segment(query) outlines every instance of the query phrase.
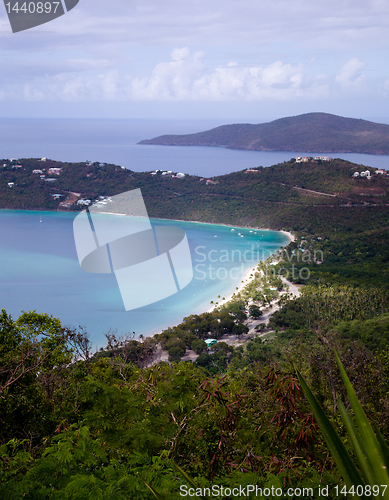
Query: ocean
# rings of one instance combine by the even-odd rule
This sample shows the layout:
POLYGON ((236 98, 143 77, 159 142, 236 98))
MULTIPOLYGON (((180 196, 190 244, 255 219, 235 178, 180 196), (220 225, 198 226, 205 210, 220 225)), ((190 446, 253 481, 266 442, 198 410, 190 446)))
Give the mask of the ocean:
MULTIPOLYGON (((211 301, 217 302, 222 298, 231 294, 240 283, 244 273, 255 266, 259 259, 265 259, 282 246, 286 246, 288 238, 279 232, 206 224, 151 219, 153 226, 168 225, 179 226, 185 230, 190 248, 194 273, 191 283, 183 289, 167 298, 131 311, 125 311, 117 283, 114 274, 93 274, 83 271, 79 265, 73 235, 73 225, 74 213, 6 210, 0 210, 0 306, 16 319, 21 311, 34 310, 60 318, 63 325, 73 328, 83 327, 87 331, 94 346, 99 347, 104 345, 105 333, 115 331, 121 335, 134 332, 136 337, 160 332, 164 328, 177 325, 184 317, 208 310, 211 301)), ((142 285, 134 283, 134 287, 142 285)))
MULTIPOLYGON (((0 158, 37 158, 46 157, 55 160, 77 162, 89 160, 117 164, 136 171, 151 171, 158 168, 207 177, 220 175, 257 166, 266 167, 289 160, 292 157, 310 155, 306 152, 270 152, 231 150, 219 147, 173 147, 153 145, 138 145, 139 140, 152 138, 159 135, 192 133, 207 130, 223 124, 215 121, 141 120, 34 119, 12 119, 0 118, 0 158)), ((327 156, 343 158, 356 163, 379 168, 389 169, 389 156, 336 153, 332 153, 327 156)))

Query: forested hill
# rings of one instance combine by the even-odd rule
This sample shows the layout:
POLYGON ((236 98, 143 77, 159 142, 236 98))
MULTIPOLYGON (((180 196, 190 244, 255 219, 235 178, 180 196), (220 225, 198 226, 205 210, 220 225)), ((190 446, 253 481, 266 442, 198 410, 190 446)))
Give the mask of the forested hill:
POLYGON ((347 118, 325 113, 310 113, 297 116, 282 118, 268 123, 258 124, 235 124, 221 126, 208 131, 185 135, 166 135, 147 140, 142 140, 139 144, 173 145, 182 146, 220 146, 232 149, 241 149, 267 151, 298 151, 324 153, 342 152, 346 153, 389 154, 389 125, 376 123, 360 119, 347 118))
POLYGON ((0 186, 0 208, 16 209, 67 210, 81 210, 86 206, 77 202, 88 199, 92 203, 102 197, 111 196, 137 188, 141 189, 149 215, 156 218, 177 219, 275 229, 299 230, 303 228, 311 229, 314 234, 320 225, 321 231, 333 232, 335 223, 339 229, 351 226, 365 227, 373 225, 380 219, 379 226, 385 225, 389 212, 389 178, 385 172, 380 174, 377 169, 354 164, 340 159, 330 161, 312 160, 300 164, 293 160, 266 168, 260 167, 207 179, 189 175, 182 178, 166 173, 134 172, 115 165, 104 164, 64 163, 48 160, 44 162, 36 159, 21 159, 16 162, 0 159, 0 186), (355 177, 355 172, 369 174, 355 177))

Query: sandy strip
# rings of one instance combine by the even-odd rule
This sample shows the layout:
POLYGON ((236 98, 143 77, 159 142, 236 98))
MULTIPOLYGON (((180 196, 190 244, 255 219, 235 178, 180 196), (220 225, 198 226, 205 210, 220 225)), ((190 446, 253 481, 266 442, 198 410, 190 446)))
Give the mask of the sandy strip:
POLYGON ((234 292, 236 295, 243 290, 244 287, 252 281, 254 280, 256 272, 260 272, 257 269, 257 264, 256 266, 247 270, 245 274, 244 274, 238 287, 238 290, 236 290, 228 296, 223 300, 217 299, 218 303, 219 304, 212 304, 211 307, 205 312, 213 312, 215 308, 223 305, 230 301, 233 297, 234 292), (249 276, 252 275, 251 277, 249 276))
POLYGON ((290 241, 291 242, 295 241, 295 235, 290 232, 282 230, 279 230, 277 231, 283 234, 288 237, 288 238, 290 241))

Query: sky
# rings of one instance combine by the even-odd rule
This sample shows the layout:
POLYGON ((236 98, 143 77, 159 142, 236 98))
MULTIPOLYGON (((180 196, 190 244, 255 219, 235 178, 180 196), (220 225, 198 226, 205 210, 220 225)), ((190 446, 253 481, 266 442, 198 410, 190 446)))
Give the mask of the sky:
POLYGON ((271 0, 104 0, 80 0, 78 5, 65 15, 46 24, 18 33, 12 33, 4 6, 0 4, 0 117, 18 117, 168 119, 211 119, 223 122, 246 121, 259 123, 280 117, 318 111, 385 122, 389 121, 389 2, 385 0, 271 0))

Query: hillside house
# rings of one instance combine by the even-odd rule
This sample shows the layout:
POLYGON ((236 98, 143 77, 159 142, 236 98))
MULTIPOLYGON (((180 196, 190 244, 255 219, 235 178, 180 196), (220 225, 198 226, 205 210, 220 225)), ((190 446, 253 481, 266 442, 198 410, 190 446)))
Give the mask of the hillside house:
POLYGON ((34 174, 43 174, 43 171, 38 169, 36 169, 31 172, 34 174))
POLYGON ((317 156, 313 159, 316 160, 318 160, 330 162, 332 159, 331 157, 325 156, 317 156))
POLYGON ((62 169, 63 168, 52 167, 54 168, 49 168, 48 173, 48 174, 53 175, 59 175, 61 173, 62 169))

